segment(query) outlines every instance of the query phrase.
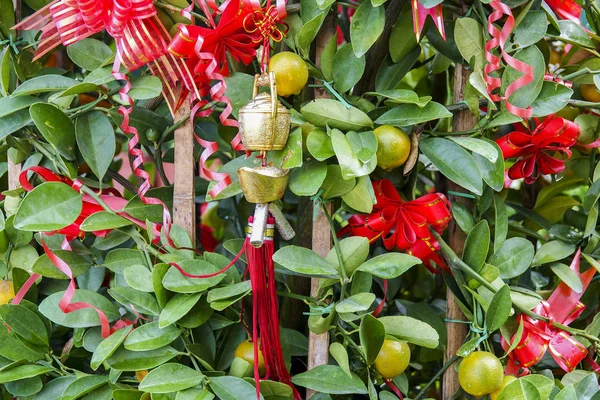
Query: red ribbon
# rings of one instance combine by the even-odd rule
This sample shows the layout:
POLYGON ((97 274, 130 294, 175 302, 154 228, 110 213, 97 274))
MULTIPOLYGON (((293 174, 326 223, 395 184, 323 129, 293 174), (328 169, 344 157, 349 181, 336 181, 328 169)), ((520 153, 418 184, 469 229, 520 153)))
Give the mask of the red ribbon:
MULTIPOLYGON (((551 115, 535 128, 533 132, 514 131, 496 140, 501 149, 505 159, 517 158, 517 162, 508 169, 508 177, 513 180, 524 178, 526 183, 532 183, 542 174, 556 174, 565 170, 565 160, 553 157, 555 153, 564 154, 568 160, 572 154, 569 148, 575 145, 580 133, 580 129, 578 125, 571 121, 551 115)), ((517 125, 518 129, 523 130, 522 125, 517 125)))
POLYGON ((450 203, 442 193, 431 193, 412 201, 403 201, 397 191, 389 180, 384 179, 373 183, 375 194, 377 201, 371 214, 366 216, 362 215, 354 215, 348 221, 348 226, 338 233, 341 235, 349 231, 352 236, 360 236, 368 238, 371 244, 382 237, 385 248, 391 250, 395 249, 404 250, 409 254, 419 258, 427 268, 436 273, 440 272, 432 263, 443 269, 448 270, 447 265, 439 253, 439 244, 428 229, 431 227, 440 234, 444 231, 452 217, 450 203))
POLYGON ((505 50, 506 42, 514 27, 515 21, 511 11, 510 7, 498 0, 492 0, 489 5, 495 10, 489 15, 487 29, 492 38, 485 44, 485 57, 488 62, 484 68, 484 75, 487 86, 487 90, 490 97, 493 101, 500 101, 504 100, 507 110, 515 115, 525 118, 531 117, 533 110, 531 106, 525 109, 513 105, 509 100, 510 96, 518 89, 532 82, 534 78, 534 71, 532 66, 509 55, 505 50), (523 75, 507 86, 503 97, 498 93, 491 93, 496 89, 500 89, 502 83, 501 78, 497 77, 491 76, 492 73, 501 69, 501 58, 491 52, 498 47, 506 64, 520 72, 523 75), (494 23, 502 18, 503 14, 507 16, 506 20, 501 30, 495 27, 494 23))
POLYGON ((546 0, 546 2, 555 13, 560 17, 564 19, 568 19, 580 24, 580 18, 582 7, 573 0, 546 0))
POLYGON ((416 35, 417 42, 419 42, 422 32, 427 16, 431 16, 432 19, 443 39, 446 40, 445 27, 444 25, 442 3, 430 8, 426 8, 417 0, 412 0, 411 2, 413 19, 413 29, 416 35))
MULTIPOLYGON (((558 329, 547 322, 534 319, 526 315, 521 315, 520 318, 524 325, 522 337, 514 351, 509 354, 509 363, 508 368, 515 373, 521 367, 526 369, 538 363, 548 349, 553 358, 564 371, 571 372, 585 358, 588 352, 586 348, 568 333, 558 329)), ((564 325, 568 325, 579 317, 585 308, 584 304, 579 301, 597 271, 593 267, 580 274, 580 257, 581 251, 579 248, 570 266, 581 280, 583 288, 582 293, 577 293, 562 281, 547 300, 542 302, 532 310, 537 314, 564 325)), ((508 344, 503 341, 503 345, 507 350, 508 344)))

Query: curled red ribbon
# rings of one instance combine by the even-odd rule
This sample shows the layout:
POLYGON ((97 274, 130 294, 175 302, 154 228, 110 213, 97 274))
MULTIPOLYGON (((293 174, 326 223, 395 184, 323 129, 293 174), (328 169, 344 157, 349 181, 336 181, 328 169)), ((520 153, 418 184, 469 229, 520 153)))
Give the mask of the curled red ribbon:
MULTIPOLYGON (((564 371, 571 372, 585 358, 588 352, 586 348, 568 333, 558 329, 549 323, 534 319, 526 315, 520 315, 520 319, 524 325, 522 337, 514 351, 509 354, 509 364, 507 368, 512 372, 516 372, 521 368, 525 368, 527 373, 528 368, 538 363, 548 350, 557 363, 564 371)), ((553 321, 564 325, 568 325, 578 318, 586 307, 579 301, 597 271, 593 267, 580 274, 580 259, 581 249, 578 250, 569 268, 575 272, 582 282, 583 289, 581 293, 576 292, 563 282, 559 284, 547 301, 543 301, 532 311, 541 316, 546 317, 553 321)), ((509 345, 502 341, 506 351, 509 345)))
POLYGON ((489 15, 487 29, 492 38, 485 44, 485 57, 488 62, 484 68, 484 77, 487 84, 487 90, 490 97, 493 101, 500 101, 504 100, 507 110, 515 115, 525 118, 531 117, 533 110, 531 106, 525 109, 516 106, 509 101, 510 96, 517 90, 533 81, 534 77, 534 71, 532 66, 513 57, 505 51, 506 42, 514 27, 515 21, 511 11, 510 7, 498 0, 492 0, 489 5, 495 10, 489 15), (503 97, 498 93, 491 93, 500 88, 502 83, 501 78, 492 76, 492 73, 501 69, 501 58, 491 52, 498 47, 502 56, 507 65, 518 71, 523 75, 507 86, 503 97), (493 24, 502 18, 503 14, 507 16, 506 20, 501 31, 493 24))
POLYGON ((340 231, 339 236, 349 232, 351 236, 367 237, 371 244, 382 237, 385 248, 389 250, 399 249, 419 258, 428 269, 436 274, 441 271, 431 263, 442 269, 447 270, 448 266, 439 253, 439 244, 428 229, 431 227, 441 234, 445 229, 452 217, 450 203, 444 195, 440 193, 428 194, 412 201, 403 201, 397 191, 389 180, 384 179, 373 183, 375 194, 377 201, 371 214, 366 216, 362 215, 354 215, 348 221, 348 226, 340 231))
MULTIPOLYGON (((575 122, 551 115, 535 128, 534 132, 522 131, 514 131, 496 140, 503 153, 504 159, 517 158, 516 162, 508 170, 508 177, 513 180, 524 178, 526 183, 532 183, 542 174, 556 174, 565 170, 565 160, 553 157, 557 153, 565 155, 568 160, 572 154, 569 148, 575 145, 580 133, 580 128, 575 122)), ((517 125, 518 129, 523 130, 522 125, 517 125)))
POLYGON ((416 35, 416 41, 419 42, 422 32, 427 16, 431 17, 440 34, 444 40, 446 40, 445 27, 444 25, 442 3, 430 8, 426 8, 421 4, 419 0, 411 0, 412 13, 413 17, 413 29, 416 35))

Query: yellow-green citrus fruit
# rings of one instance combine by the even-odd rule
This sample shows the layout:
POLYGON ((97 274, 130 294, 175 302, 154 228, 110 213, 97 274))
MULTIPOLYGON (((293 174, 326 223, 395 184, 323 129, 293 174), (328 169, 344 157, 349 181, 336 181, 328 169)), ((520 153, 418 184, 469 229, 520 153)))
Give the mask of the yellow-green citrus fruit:
POLYGON ((458 373, 458 377, 460 385, 466 392, 474 396, 479 397, 496 391, 502 384, 504 376, 502 364, 494 354, 483 351, 475 351, 463 359, 460 365, 458 373))
POLYGON ((13 282, 11 281, 4 280, 0 280, 0 305, 3 305, 8 304, 10 300, 12 300, 15 296, 14 288, 13 286, 13 282))
POLYGON ((135 371, 136 380, 137 379, 139 383, 140 382, 147 376, 149 371, 147 370, 137 370, 139 371, 135 371))
POLYGON ((593 102, 600 102, 600 92, 599 92, 594 84, 581 84, 580 87, 580 91, 583 98, 588 101, 593 102))
POLYGON ((375 368, 382 377, 386 379, 391 379, 403 373, 409 365, 411 354, 410 349, 407 343, 403 341, 398 341, 385 339, 383 344, 374 362, 375 368))
MULTIPOLYGON (((254 352, 254 343, 249 340, 245 340, 239 344, 235 351, 234 356, 242 359, 254 366, 255 365, 254 352)), ((265 372, 265 365, 264 358, 262 352, 259 348, 258 356, 259 354, 259 361, 258 365, 260 374, 263 375, 265 372)))
POLYGON ((282 52, 275 55, 270 59, 269 66, 269 72, 274 72, 277 90, 277 94, 284 97, 299 93, 305 87, 308 80, 308 69, 304 61, 296 54, 292 52, 282 52))
POLYGON ((378 142, 378 148, 376 153, 377 157, 377 165, 386 171, 390 171, 404 164, 409 156, 411 147, 410 139, 406 133, 401 129, 388 125, 383 125, 373 130, 378 142))
POLYGON ((517 379, 515 376, 510 375, 506 375, 503 379, 501 386, 495 391, 491 393, 490 394, 490 400, 497 400, 498 397, 500 393, 508 384, 517 379))

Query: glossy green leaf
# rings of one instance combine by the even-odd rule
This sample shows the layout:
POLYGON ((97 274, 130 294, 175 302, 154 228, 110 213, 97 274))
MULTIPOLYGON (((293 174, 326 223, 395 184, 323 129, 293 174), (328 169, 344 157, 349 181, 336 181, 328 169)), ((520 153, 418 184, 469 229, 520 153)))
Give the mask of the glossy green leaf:
POLYGON ((558 263, 551 263, 550 266, 551 270, 555 273, 558 278, 577 293, 581 293, 583 289, 581 280, 577 273, 571 269, 566 264, 558 263))
POLYGON ((375 294, 371 293, 360 293, 355 295, 351 296, 336 304, 336 311, 340 313, 353 313, 368 310, 375 300, 376 298, 375 294))
POLYGON ((327 164, 314 160, 312 161, 306 162, 299 168, 292 169, 289 180, 289 187, 292 192, 298 196, 311 196, 317 193, 323 182, 327 174, 327 164))
POLYGON ((487 310, 485 320, 485 324, 488 332, 492 333, 498 329, 507 321, 511 311, 512 304, 510 294, 510 288, 505 284, 497 292, 492 299, 487 310))
POLYGON ((99 180, 102 180, 113 158, 115 151, 115 135, 113 127, 108 118, 101 111, 94 111, 81 115, 76 122, 75 128, 77 145, 85 161, 90 167, 99 180))
POLYGON ((383 323, 376 318, 369 314, 366 314, 361 321, 359 333, 361 346, 363 350, 368 364, 373 363, 378 355, 381 348, 384 342, 386 331, 383 323))
MULTIPOLYGON (((519 87, 509 98, 510 102, 515 106, 523 108, 530 106, 538 97, 542 89, 546 67, 543 55, 539 49, 535 46, 531 46, 514 53, 515 58, 528 64, 533 68, 534 72, 533 80, 529 84, 519 87)), ((502 76, 502 92, 506 89, 509 84, 522 76, 522 73, 511 67, 507 67, 502 76)))
POLYGON ((82 207, 82 202, 81 195, 68 185, 61 182, 46 182, 33 189, 23 200, 15 216, 14 225, 16 229, 28 231, 51 231, 61 229, 73 223, 80 214, 82 207))
POLYGON ((369 260, 357 268, 358 271, 366 272, 384 279, 392 279, 401 275, 415 265, 421 264, 421 260, 408 254, 392 252, 379 255, 369 260))
POLYGON ((573 94, 573 90, 564 85, 547 81, 543 81, 542 88, 537 98, 532 104, 534 117, 543 117, 557 112, 565 107, 573 94))
POLYGON ((311 155, 318 161, 323 161, 335 155, 330 136, 322 129, 313 129, 308 135, 306 141, 306 146, 311 155))
POLYGON ((146 261, 143 255, 139 250, 133 249, 114 249, 107 254, 102 265, 103 266, 112 271, 119 274, 124 274, 125 269, 132 265, 145 265, 146 261))
POLYGON ((48 346, 49 341, 47 329, 44 323, 37 313, 22 305, 5 304, 5 305, 0 306, 0 317, 5 324, 10 327, 11 330, 27 342, 37 346, 48 346))
POLYGON ((533 265, 535 266, 561 260, 567 257, 575 252, 576 248, 575 244, 570 244, 557 240, 553 240, 542 245, 537 251, 534 257, 533 261, 533 265))
POLYGON ((414 104, 402 104, 393 108, 382 115, 376 120, 376 123, 381 124, 389 124, 395 126, 402 127, 421 124, 422 123, 452 116, 452 114, 441 104, 434 102, 430 102, 422 108, 414 104))
POLYGON ((151 99, 160 95, 162 91, 162 84, 161 80, 157 77, 152 75, 144 75, 131 81, 131 89, 128 94, 135 100, 146 100, 151 99))
POLYGON ((518 379, 508 384, 502 391, 498 397, 498 400, 542 400, 539 393, 534 384, 526 380, 522 379, 518 379))
POLYGON ((176 322, 180 319, 192 309, 198 301, 200 299, 201 293, 191 294, 193 295, 181 294, 177 294, 169 301, 161 312, 159 318, 159 327, 164 328, 176 322))
POLYGON ((580 25, 573 21, 567 20, 559 20, 558 24, 560 28, 560 33, 552 26, 548 31, 548 35, 551 37, 574 45, 592 49, 595 47, 594 43, 590 38, 590 37, 580 25))
MULTIPOLYGON (((369 254, 369 250, 370 248, 368 239, 363 237, 353 236, 354 237, 343 238, 339 243, 339 249, 342 255, 342 261, 344 265, 346 274, 347 276, 351 276, 358 267, 365 262, 369 254)), ((325 258, 327 262, 339 270, 340 266, 336 249, 335 247, 330 250, 325 258)))
POLYGON ((399 339, 421 346, 429 348, 436 348, 439 343, 439 336, 436 330, 426 323, 414 318, 403 316, 387 316, 377 319, 384 325, 386 333, 399 339))
POLYGON ((100 211, 91 215, 84 220, 81 225, 81 230, 89 232, 107 230, 119 228, 133 224, 130 220, 108 211, 100 211))
POLYGON ((139 265, 133 265, 125 269, 124 274, 125 282, 134 289, 144 292, 154 292, 154 288, 152 282, 152 274, 150 270, 146 267, 138 264, 139 265))
POLYGON ((127 336, 132 330, 132 326, 130 325, 118 330, 100 342, 93 354, 90 363, 90 365, 93 370, 97 370, 99 366, 111 356, 121 345, 124 341, 127 336))
POLYGON ((110 366, 116 370, 121 371, 131 371, 146 370, 154 368, 167 362, 177 356, 179 352, 173 348, 166 346, 158 349, 146 351, 130 351, 120 347, 107 361, 110 366))
POLYGON ((273 254, 273 261, 277 263, 288 270, 297 274, 315 277, 322 277, 337 278, 338 272, 335 268, 321 257, 311 250, 303 247, 290 245, 281 248, 273 254))
POLYGON ((134 351, 140 351, 153 350, 168 345, 180 336, 181 332, 174 324, 161 329, 156 321, 155 322, 147 323, 135 329, 127 338, 124 345, 126 349, 134 351))
POLYGON ((548 20, 546 14, 543 10, 529 10, 525 16, 514 30, 514 36, 513 40, 515 45, 518 45, 519 48, 524 48, 533 45, 544 38, 548 27, 548 20))
POLYGON ((473 69, 480 70, 484 65, 485 61, 484 50, 483 27, 476 19, 468 17, 464 17, 456 19, 456 23, 454 31, 454 39, 459 50, 465 61, 467 61, 470 65, 473 59, 475 63, 471 65, 473 69))
POLYGON ((109 295, 124 306, 130 308, 132 304, 139 313, 156 316, 160 314, 160 309, 156 300, 152 294, 143 292, 127 287, 113 287, 108 290, 109 295))
POLYGON ((427 157, 440 171, 444 175, 449 179, 473 193, 479 195, 483 193, 483 184, 482 177, 477 164, 471 155, 460 146, 449 140, 441 138, 429 138, 421 141, 419 146, 422 151, 427 157))
POLYGON ((523 238, 515 237, 506 240, 495 254, 490 258, 489 263, 497 267, 500 271, 500 277, 503 279, 509 279, 520 275, 527 270, 533 261, 534 253, 534 248, 530 241, 523 238))
MULTIPOLYGON (((389 53, 393 62, 398 63, 418 46, 416 35, 413 28, 413 17, 409 7, 404 7, 404 10, 398 15, 391 32, 389 39, 389 53)), ((380 6, 381 11, 383 14, 383 10, 380 6)))
POLYGON ((347 376, 351 378, 352 376, 349 365, 349 358, 348 353, 346 349, 342 344, 337 342, 332 342, 329 347, 329 352, 335 360, 340 368, 345 372, 347 376))
POLYGON ((398 63, 394 63, 389 55, 385 58, 378 71, 376 76, 375 87, 376 91, 380 92, 386 90, 391 90, 396 89, 406 75, 411 69, 421 54, 421 48, 417 45, 408 55, 401 59, 398 63))
POLYGON ((474 226, 468 235, 464 245, 463 256, 463 261, 478 273, 481 270, 487 258, 490 244, 490 231, 489 226, 486 220, 482 220, 474 226))
POLYGON ((56 106, 46 103, 35 103, 30 108, 30 114, 34 123, 45 139, 67 160, 75 160, 75 128, 70 118, 56 106))
POLYGON ((372 186, 372 182, 368 176, 364 176, 357 178, 356 186, 349 192, 341 196, 344 203, 353 209, 363 213, 371 213, 373 209, 375 199, 372 186))
MULTIPOLYGON (((55 255, 67 263, 71 269, 72 273, 74 277, 80 276, 84 273, 91 267, 92 263, 85 258, 71 251, 59 250, 54 250, 55 255)), ((57 268, 50 260, 46 254, 43 254, 37 259, 32 268, 32 271, 39 274, 44 277, 55 279, 70 279, 66 275, 57 268)))
POLYGON ((88 375, 80 377, 75 381, 70 384, 65 390, 62 395, 61 400, 74 400, 80 398, 89 393, 91 393, 95 390, 105 385, 108 381, 108 376, 102 375, 88 375))
POLYGON ((108 45, 104 44, 102 41, 90 38, 85 38, 85 39, 77 41, 67 47, 67 54, 75 64, 84 69, 90 71, 101 67, 111 61, 113 57, 113 52, 108 45))
POLYGON ((331 365, 321 365, 309 371, 295 375, 292 380, 295 385, 301 386, 319 393, 336 394, 367 394, 367 388, 360 378, 354 374, 350 378, 340 367, 331 365))
MULTIPOLYGON (((249 383, 242 379, 232 376, 222 376, 218 377, 211 377, 209 385, 212 390, 220 400, 233 400, 256 399, 256 392, 254 387, 249 383)), ((262 393, 259 400, 264 400, 262 393)))
POLYGON ((377 149, 377 141, 374 135, 371 131, 359 133, 350 131, 346 135, 337 129, 332 129, 331 134, 333 147, 341 169, 343 179, 349 179, 355 177, 365 176, 373 172, 377 165, 377 159, 375 153, 377 149), (372 156, 366 161, 362 161, 359 157, 360 152, 367 153, 372 156), (352 144, 350 140, 354 133, 354 139, 352 144))
MULTIPOLYGON (((366 66, 366 61, 364 55, 360 57, 356 56, 350 43, 348 43, 341 46, 336 53, 333 60, 332 74, 335 88, 341 93, 345 93, 354 87, 355 84, 359 81, 363 74, 366 66)), ((361 4, 369 4, 368 2, 364 2, 361 4)))
POLYGON ((383 7, 373 7, 370 1, 365 1, 360 4, 351 20, 350 29, 351 46, 356 57, 363 57, 380 36, 383 32, 385 21, 385 13, 383 7))
POLYGON ((301 113, 305 119, 315 125, 323 127, 327 126, 339 129, 343 131, 354 130, 358 131, 364 128, 369 128, 373 126, 373 122, 365 113, 354 107, 347 108, 339 101, 331 99, 316 99, 305 104, 301 109, 301 113))
POLYGON ((148 393, 167 393, 180 391, 198 385, 204 380, 204 376, 201 372, 181 364, 173 363, 166 363, 151 371, 140 383, 139 389, 148 393))
MULTIPOLYGON (((49 296, 42 301, 39 306, 40 313, 56 324, 71 328, 80 328, 96 326, 100 326, 100 320, 96 310, 88 308, 65 313, 57 305, 65 292, 58 292, 49 296)), ((109 300, 105 297, 97 293, 81 289, 77 289, 71 302, 86 302, 101 310, 106 316, 109 321, 114 321, 120 317, 117 307, 109 300)))
MULTIPOLYGON (((199 279, 186 277, 174 267, 171 267, 164 277, 162 282, 165 288, 174 292, 181 293, 194 293, 203 292, 217 285, 225 278, 226 274, 221 274, 208 278, 199 279)), ((193 275, 197 275, 212 274, 220 270, 215 265, 203 260, 185 260, 177 264, 186 272, 193 275)))
POLYGON ((79 83, 79 82, 73 79, 59 75, 43 75, 31 78, 22 83, 12 94, 12 96, 21 96, 41 93, 62 91, 79 83))
POLYGON ((53 371, 54 367, 32 364, 27 365, 23 365, 8 369, 0 372, 0 384, 5 384, 5 383, 17 380, 24 379, 44 374, 53 371))
POLYGON ((0 98, 0 139, 18 130, 31 123, 31 118, 28 107, 40 100, 32 96, 21 96, 19 97, 6 97, 0 98))

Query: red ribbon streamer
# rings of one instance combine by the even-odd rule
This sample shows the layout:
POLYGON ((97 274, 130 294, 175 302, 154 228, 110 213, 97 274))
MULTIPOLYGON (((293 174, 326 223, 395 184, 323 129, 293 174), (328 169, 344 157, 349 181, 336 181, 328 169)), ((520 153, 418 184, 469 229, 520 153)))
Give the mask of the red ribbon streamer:
POLYGON ((440 234, 444 231, 452 217, 450 203, 443 194, 439 193, 428 194, 412 201, 403 201, 397 191, 389 180, 384 179, 373 183, 375 194, 377 201, 371 214, 366 216, 362 215, 354 215, 348 221, 349 225, 340 231, 339 236, 348 232, 353 236, 360 236, 368 238, 371 244, 382 237, 385 248, 389 250, 397 249, 407 251, 407 253, 419 258, 430 271, 438 273, 439 269, 435 268, 432 262, 442 269, 447 270, 448 266, 439 253, 439 244, 429 231, 430 226, 440 234))
POLYGON ((411 0, 412 13, 413 17, 413 29, 416 35, 416 41, 419 42, 427 16, 431 17, 440 34, 444 40, 446 40, 445 27, 444 25, 442 3, 430 8, 426 8, 421 4, 419 0, 411 0))
MULTIPOLYGON (((580 133, 580 127, 575 123, 563 118, 550 115, 531 132, 514 131, 496 140, 501 149, 504 159, 517 158, 517 162, 508 169, 508 177, 513 180, 524 178, 526 183, 532 183, 542 174, 556 174, 565 170, 565 160, 553 157, 555 153, 566 155, 567 160, 572 154, 569 148, 575 145, 580 133)), ((516 125, 518 129, 524 130, 522 125, 516 125)))
POLYGON ((506 42, 514 27, 515 21, 511 11, 510 7, 498 0, 492 0, 489 5, 495 10, 489 15, 487 29, 492 38, 485 44, 485 57, 488 62, 484 68, 484 77, 487 84, 487 90, 490 97, 493 101, 500 101, 504 100, 507 110, 515 115, 525 118, 531 117, 533 110, 531 106, 525 109, 516 106, 509 101, 510 96, 517 90, 533 81, 534 77, 534 71, 532 66, 509 55, 505 50, 506 42), (496 89, 501 89, 501 78, 492 76, 492 73, 501 69, 501 58, 491 52, 498 47, 502 56, 507 65, 519 71, 522 75, 510 84, 507 87, 503 96, 498 93, 491 93, 496 89), (499 20, 506 14, 506 20, 501 31, 493 23, 499 20))
MULTIPOLYGON (((526 369, 538 363, 548 349, 556 362, 564 371, 571 372, 585 358, 588 352, 586 348, 568 333, 555 327, 550 323, 534 319, 526 315, 521 315, 520 318, 524 325, 522 337, 514 351, 509 354, 509 363, 506 367, 513 371, 517 371, 521 367, 526 369), (515 361, 519 362, 518 367, 515 361)), ((585 308, 580 299, 590 283, 596 271, 593 267, 580 274, 580 259, 581 249, 578 250, 570 266, 581 280, 583 289, 581 293, 576 292, 563 282, 559 284, 547 301, 543 301, 532 310, 537 314, 564 325, 568 325, 579 317, 585 308)), ((503 341, 503 345, 507 350, 508 344, 503 341)))

